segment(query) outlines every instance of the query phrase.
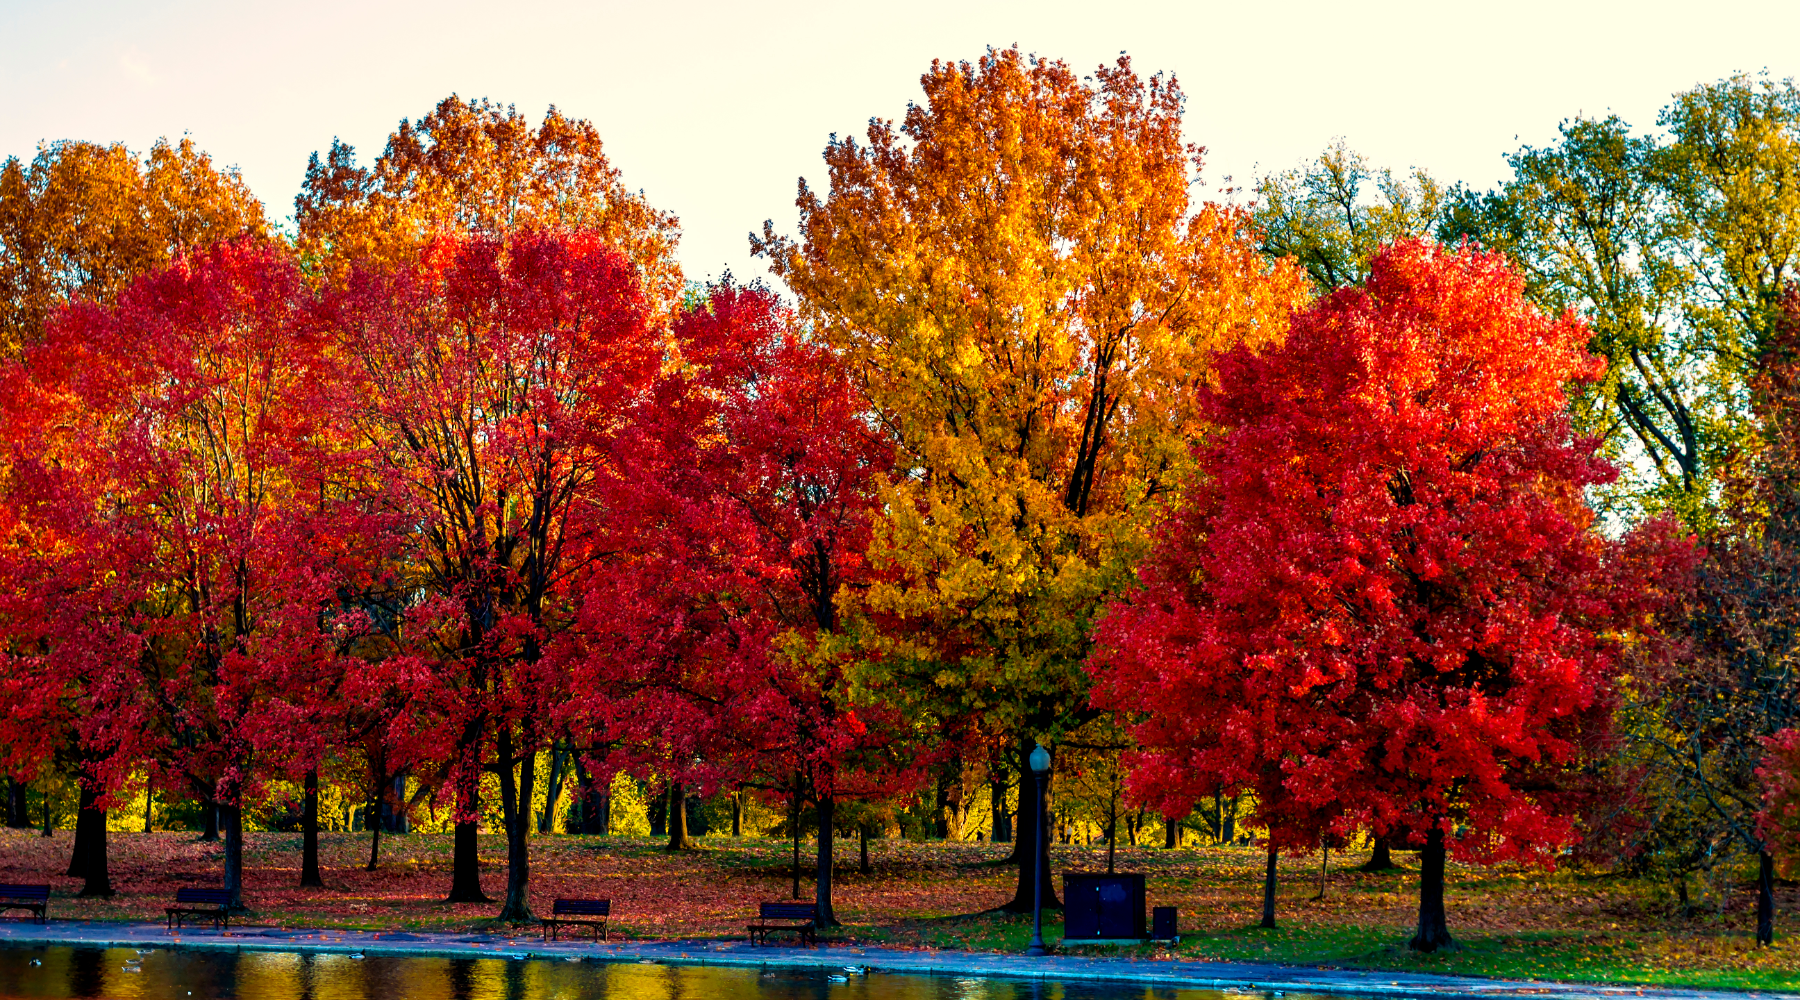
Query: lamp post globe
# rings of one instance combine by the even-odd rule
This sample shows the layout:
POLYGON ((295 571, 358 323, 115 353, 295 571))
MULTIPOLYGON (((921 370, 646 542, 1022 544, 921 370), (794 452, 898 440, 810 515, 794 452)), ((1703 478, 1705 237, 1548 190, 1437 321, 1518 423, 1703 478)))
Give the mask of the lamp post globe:
POLYGON ((1051 765, 1050 753, 1039 742, 1029 756, 1028 762, 1034 778, 1035 793, 1034 806, 1035 810, 1033 826, 1036 834, 1036 842, 1033 846, 1033 937, 1025 953, 1029 957, 1046 955, 1041 929, 1042 895, 1046 847, 1046 830, 1044 820, 1045 788, 1051 765))

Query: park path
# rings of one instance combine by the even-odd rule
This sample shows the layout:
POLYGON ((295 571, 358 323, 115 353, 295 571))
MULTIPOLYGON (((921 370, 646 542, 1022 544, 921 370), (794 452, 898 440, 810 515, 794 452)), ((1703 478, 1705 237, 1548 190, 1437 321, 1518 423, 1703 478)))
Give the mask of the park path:
POLYGON ((1182 987, 1283 994, 1349 994, 1370 996, 1531 997, 1552 1000, 1732 1000, 1755 997, 1800 1000, 1796 994, 1564 983, 1246 963, 1210 962, 1061 955, 1031 958, 1021 955, 925 949, 906 950, 854 945, 834 945, 815 948, 752 946, 743 941, 717 940, 600 942, 576 941, 542 942, 536 934, 505 935, 322 930, 246 927, 223 931, 191 928, 171 933, 160 923, 58 921, 52 924, 0 923, 0 946, 148 947, 281 952, 359 953, 372 955, 529 960, 534 958, 626 963, 807 969, 841 972, 847 967, 885 973, 1091 981, 1107 980, 1182 987))

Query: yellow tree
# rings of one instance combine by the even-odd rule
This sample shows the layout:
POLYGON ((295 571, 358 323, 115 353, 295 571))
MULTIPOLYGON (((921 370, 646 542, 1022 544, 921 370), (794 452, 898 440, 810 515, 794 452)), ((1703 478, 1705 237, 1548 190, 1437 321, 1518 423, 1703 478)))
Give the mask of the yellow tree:
POLYGON ((597 131, 589 121, 565 117, 553 106, 535 129, 525 115, 485 100, 465 102, 452 94, 416 123, 403 120, 372 167, 357 167, 353 148, 335 140, 325 156, 313 153, 295 207, 299 249, 313 261, 333 270, 355 260, 390 260, 411 255, 439 234, 476 234, 499 238, 515 230, 557 227, 588 229, 620 249, 638 268, 654 301, 667 307, 681 291, 683 277, 673 256, 680 232, 675 215, 651 207, 640 192, 627 191, 605 154, 597 131))
POLYGON ((181 253, 246 234, 267 235, 263 209, 233 168, 221 170, 185 136, 178 144, 160 139, 143 160, 120 143, 107 145, 71 140, 41 145, 29 163, 13 157, 0 166, 0 358, 13 356, 23 347, 41 340, 44 321, 57 307, 78 296, 108 302, 136 276, 164 264, 181 253))
MULTIPOLYGON (((799 238, 778 237, 769 223, 752 244, 796 293, 807 317, 853 367, 871 412, 901 455, 870 554, 881 575, 854 610, 881 628, 880 669, 895 689, 916 693, 951 728, 1015 736, 1021 760, 1040 736, 1051 740, 1086 715, 1088 629, 1103 600, 1126 582, 1149 529, 1187 475, 1189 445, 1200 432, 1192 393, 1220 347, 1272 338, 1307 286, 1298 268, 1265 261, 1243 212, 1188 200, 1189 181, 1203 151, 1181 141, 1182 93, 1173 79, 1138 77, 1126 57, 1084 79, 1064 64, 1011 50, 992 50, 977 63, 934 63, 903 123, 872 119, 865 142, 833 139, 825 151, 831 186, 823 198, 801 182, 799 238)), ((1020 809, 1018 905, 1030 906, 1031 852, 1040 818, 1020 809)))

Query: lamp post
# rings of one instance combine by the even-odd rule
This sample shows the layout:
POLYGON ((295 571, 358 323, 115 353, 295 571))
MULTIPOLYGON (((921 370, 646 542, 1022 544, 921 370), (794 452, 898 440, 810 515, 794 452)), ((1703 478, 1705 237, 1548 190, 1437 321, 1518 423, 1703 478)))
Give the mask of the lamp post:
POLYGON ((1039 742, 1029 756, 1029 766, 1033 774, 1035 787, 1034 816, 1035 842, 1033 846, 1033 893, 1034 899, 1033 918, 1033 937, 1025 953, 1028 956, 1044 956, 1046 952, 1041 932, 1042 886, 1044 874, 1045 837, 1044 808, 1045 788, 1051 765, 1050 753, 1039 742))

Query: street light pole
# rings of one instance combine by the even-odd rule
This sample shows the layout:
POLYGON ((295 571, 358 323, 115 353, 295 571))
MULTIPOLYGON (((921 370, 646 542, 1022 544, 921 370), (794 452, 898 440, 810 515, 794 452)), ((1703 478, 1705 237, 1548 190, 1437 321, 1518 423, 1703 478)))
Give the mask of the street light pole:
POLYGON ((1040 742, 1030 754, 1029 763, 1034 778, 1035 794, 1034 807, 1036 811, 1034 817, 1035 841, 1033 848, 1033 894, 1034 898, 1033 917, 1033 937, 1025 953, 1028 956, 1044 956, 1046 952, 1042 936, 1041 920, 1042 902, 1042 885, 1044 878, 1045 830, 1044 815, 1045 788, 1051 762, 1049 754, 1040 742))

